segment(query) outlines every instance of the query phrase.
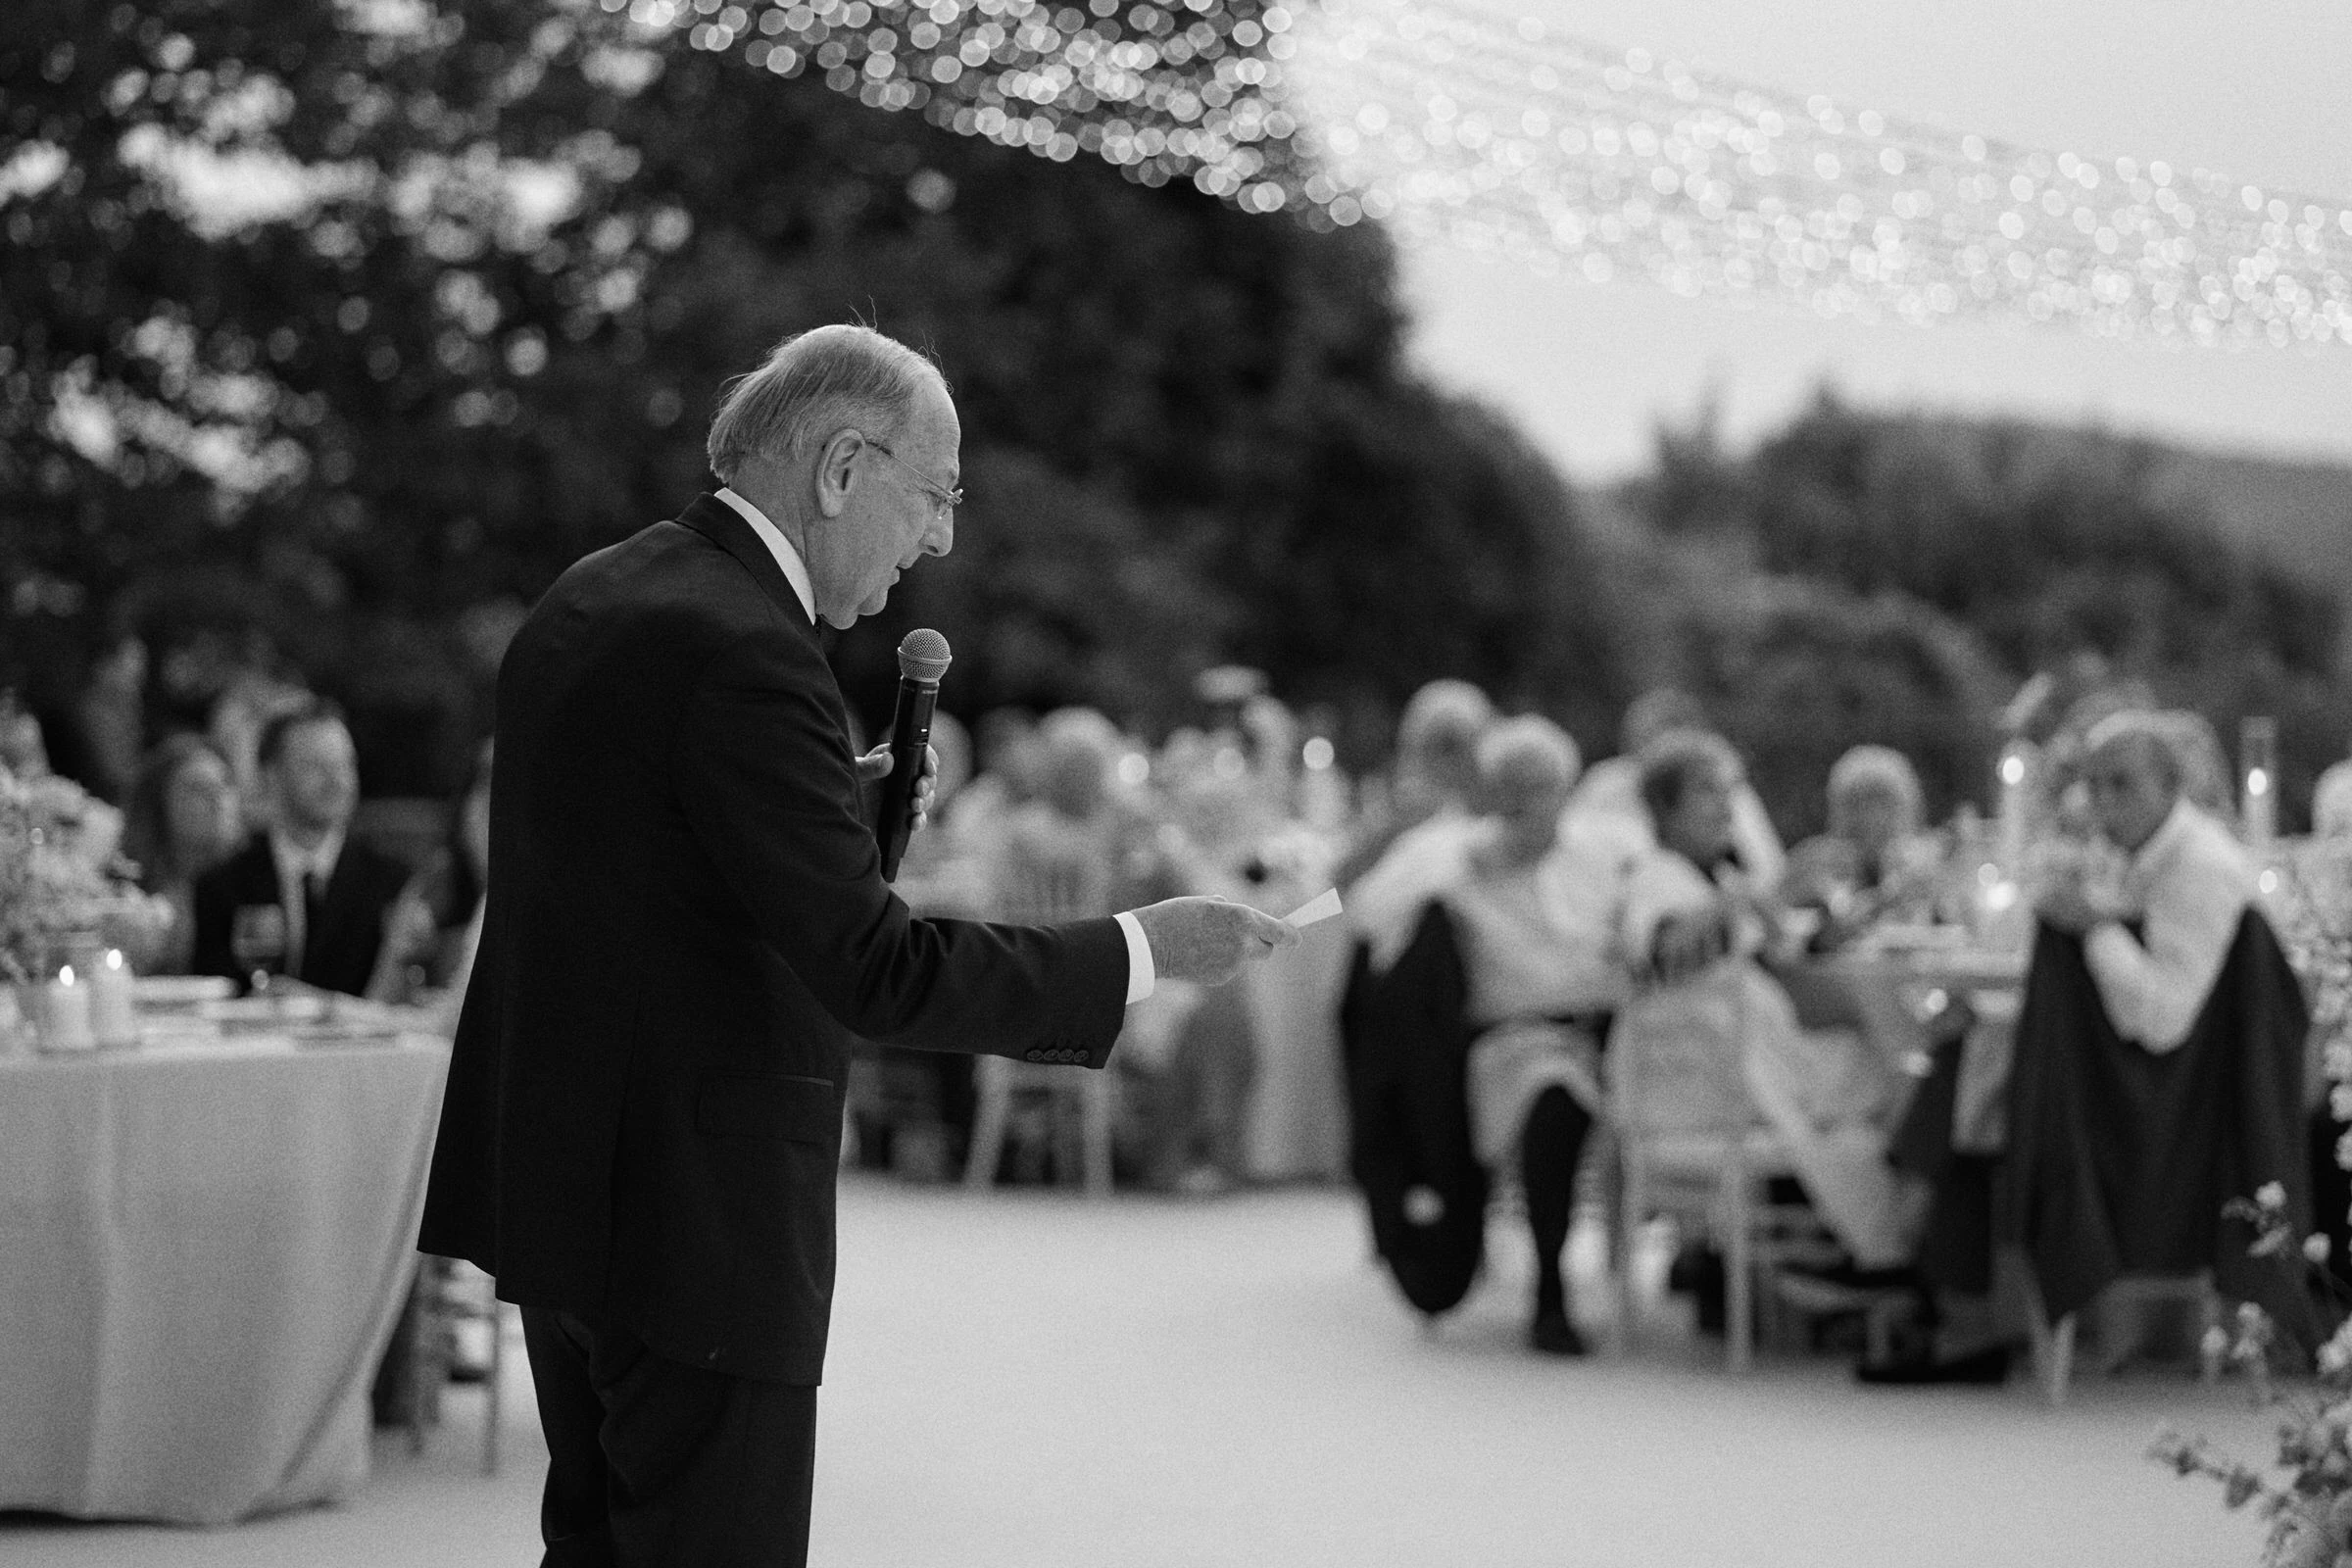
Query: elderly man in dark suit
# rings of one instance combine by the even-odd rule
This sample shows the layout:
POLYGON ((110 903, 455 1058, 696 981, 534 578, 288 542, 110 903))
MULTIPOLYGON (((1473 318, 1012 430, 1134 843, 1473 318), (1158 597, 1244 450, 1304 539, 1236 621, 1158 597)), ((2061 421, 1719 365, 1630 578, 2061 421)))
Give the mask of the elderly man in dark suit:
POLYGON ((281 973, 321 989, 357 996, 367 994, 385 951, 388 918, 411 871, 396 858, 348 836, 359 794, 356 752, 339 709, 316 699, 271 719, 260 732, 257 753, 270 825, 236 856, 200 879, 195 887, 192 972, 226 976, 248 985, 256 970, 281 973), (241 920, 252 929, 242 949, 235 933, 241 920))
POLYGON ((421 1239, 425 1250, 472 1259, 520 1306, 552 1461, 541 1515, 549 1564, 787 1564, 806 1560, 815 1412, 833 1285, 835 1186, 845 1066, 853 1038, 1102 1068, 1127 1006, 1164 977, 1217 983, 1296 932, 1246 906, 1196 898, 1046 929, 914 918, 884 882, 858 785, 889 773, 888 750, 858 757, 818 632, 877 612, 901 572, 953 544, 960 426, 944 380, 926 360, 876 332, 841 325, 791 338, 728 393, 710 433, 710 466, 726 487, 567 570, 516 636, 502 668, 487 906, 481 946, 459 1026, 421 1239))

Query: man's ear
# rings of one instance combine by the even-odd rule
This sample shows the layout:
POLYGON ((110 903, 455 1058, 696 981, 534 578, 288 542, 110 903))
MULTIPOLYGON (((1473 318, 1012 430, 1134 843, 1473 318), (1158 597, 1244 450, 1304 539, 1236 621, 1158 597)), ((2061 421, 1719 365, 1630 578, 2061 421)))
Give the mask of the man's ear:
POLYGON ((840 515, 847 506, 856 485, 855 464, 865 440, 858 431, 845 429, 827 440, 821 449, 814 476, 816 505, 819 514, 829 518, 840 515))

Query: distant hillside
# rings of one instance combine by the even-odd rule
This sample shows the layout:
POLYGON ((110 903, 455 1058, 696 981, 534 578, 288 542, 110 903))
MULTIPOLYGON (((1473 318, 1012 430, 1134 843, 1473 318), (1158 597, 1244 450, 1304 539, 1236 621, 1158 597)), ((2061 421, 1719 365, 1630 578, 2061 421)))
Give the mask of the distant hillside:
POLYGON ((2226 534, 2309 580, 2332 587, 2352 605, 2352 466, 2177 451, 2169 454, 2161 474, 2164 487, 2184 497, 2202 500, 2226 534))

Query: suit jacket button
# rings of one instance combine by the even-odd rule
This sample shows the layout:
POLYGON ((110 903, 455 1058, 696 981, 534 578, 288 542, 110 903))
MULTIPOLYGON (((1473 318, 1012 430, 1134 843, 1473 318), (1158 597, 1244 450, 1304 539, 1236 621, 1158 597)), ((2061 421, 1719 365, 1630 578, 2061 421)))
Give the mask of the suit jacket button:
POLYGON ((1044 1051, 1036 1049, 1031 1049, 1025 1054, 1025 1059, 1033 1063, 1041 1062, 1046 1060, 1044 1051))

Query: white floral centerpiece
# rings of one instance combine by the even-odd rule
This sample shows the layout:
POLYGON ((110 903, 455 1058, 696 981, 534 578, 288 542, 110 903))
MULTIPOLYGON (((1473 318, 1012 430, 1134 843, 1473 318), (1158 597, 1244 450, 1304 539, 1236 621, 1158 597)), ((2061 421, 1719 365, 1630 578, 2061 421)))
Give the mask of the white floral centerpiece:
MULTIPOLYGON (((2203 1474, 2221 1482, 2230 1508, 2256 1504, 2271 1524, 2263 1558, 2266 1568, 2352 1568, 2352 1314, 2344 1311, 2342 1288, 2328 1271, 2331 1246, 2325 1233, 2297 1239, 2288 1224, 2283 1188, 2272 1183, 2248 1200, 2236 1200, 2229 1207, 2255 1227, 2254 1253, 2311 1269, 2333 1302, 2334 1332, 2316 1351, 2314 1385, 2300 1396, 2282 1396, 2270 1389, 2268 1374, 2278 1334, 2258 1307, 2241 1306, 2234 1334, 2216 1328, 2207 1353, 2225 1355, 2252 1377, 2263 1398, 2282 1408, 2277 1460, 2265 1470, 2225 1455, 2203 1440, 2161 1432, 2150 1455, 2184 1475, 2203 1474)), ((2314 1031, 2330 1090, 2331 1110, 2338 1123, 2352 1122, 2352 841, 2319 840, 2281 847, 2262 875, 2265 904, 2290 960, 2312 998, 2314 1031)), ((2352 1169, 2352 1131, 2338 1141, 2336 1161, 2352 1169)))
POLYGON ((28 983, 46 976, 65 949, 78 939, 138 948, 171 915, 169 905, 138 890, 132 868, 119 858, 122 814, 70 780, 52 776, 21 780, 0 768, 0 983, 28 983))
MULTIPOLYGON (((2282 847, 2265 873, 2266 905, 2292 964, 2312 997, 2315 1033, 2322 1046, 2326 1072, 2332 1088, 2332 1111, 2338 1122, 2352 1122, 2352 840, 2333 838, 2305 841, 2282 847)), ((2352 1169, 2352 1139, 2338 1152, 2339 1162, 2352 1169)))

